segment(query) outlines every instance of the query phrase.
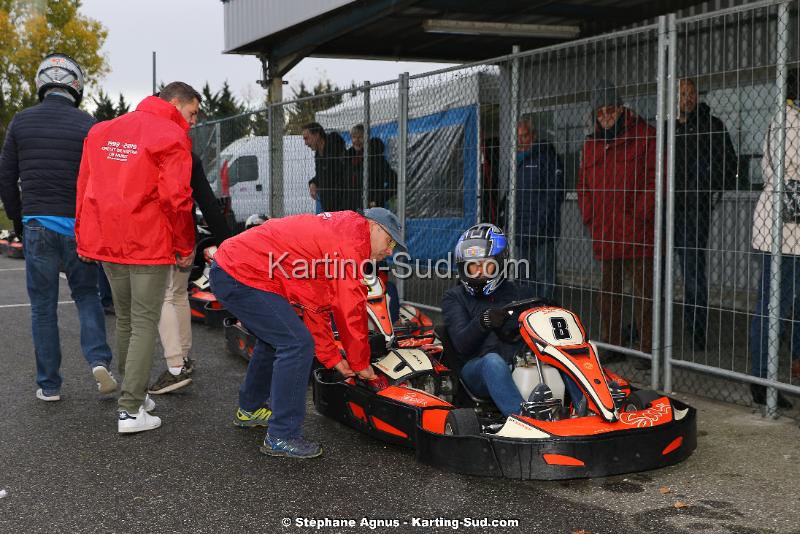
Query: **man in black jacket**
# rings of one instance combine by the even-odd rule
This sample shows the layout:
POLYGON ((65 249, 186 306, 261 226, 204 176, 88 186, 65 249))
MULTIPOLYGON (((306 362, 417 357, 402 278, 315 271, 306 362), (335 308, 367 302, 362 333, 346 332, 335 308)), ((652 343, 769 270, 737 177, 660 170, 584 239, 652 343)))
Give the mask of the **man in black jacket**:
POLYGON ((305 144, 315 153, 315 175, 309 183, 315 185, 318 197, 322 205, 322 210, 329 212, 358 209, 362 207, 361 196, 361 183, 356 186, 347 184, 347 167, 345 155, 345 144, 341 136, 335 132, 326 133, 323 127, 315 121, 303 126, 302 133, 305 144))
MULTIPOLYGON (((507 240, 501 229, 493 225, 484 223, 473 226, 461 235, 455 249, 455 256, 458 267, 459 284, 446 291, 441 304, 445 327, 455 352, 448 363, 472 392, 483 397, 491 397, 504 416, 520 413, 523 399, 513 380, 510 365, 521 343, 512 344, 501 341, 495 331, 514 325, 506 325, 507 314, 501 309, 512 302, 532 297, 532 292, 505 279, 505 260, 507 256, 507 240)), ((565 384, 572 399, 583 399, 583 395, 573 380, 565 379, 565 384)))
MULTIPOLYGON (((386 160, 384 143, 379 137, 371 137, 368 142, 369 182, 367 207, 389 207, 388 203, 396 197, 397 175, 386 160)), ((363 124, 357 124, 350 130, 352 143, 351 147, 346 150, 347 174, 350 186, 360 196, 363 189, 364 163, 364 128, 363 124)))
POLYGON ((674 241, 684 280, 684 328, 691 331, 694 350, 704 350, 706 345, 706 328, 708 293, 706 270, 708 240, 712 210, 722 191, 735 187, 737 168, 737 156, 723 121, 711 114, 710 106, 704 103, 698 104, 697 90, 693 79, 682 79, 679 84, 680 96, 679 100, 680 112, 676 126, 675 187, 675 223, 674 241))
POLYGON ((59 292, 59 272, 64 271, 79 314, 81 349, 102 394, 116 391, 117 383, 110 372, 111 351, 106 341, 105 319, 98 295, 98 271, 96 265, 81 262, 76 254, 75 224, 76 186, 84 139, 95 121, 90 115, 78 109, 83 93, 83 73, 75 61, 63 54, 53 54, 46 57, 37 70, 36 85, 40 103, 16 114, 9 126, 0 158, 0 197, 18 235, 22 236, 25 254, 27 287, 31 304, 32 330, 37 369, 37 398, 44 401, 59 401, 62 382, 60 373, 61 353, 58 328, 57 307, 59 292))

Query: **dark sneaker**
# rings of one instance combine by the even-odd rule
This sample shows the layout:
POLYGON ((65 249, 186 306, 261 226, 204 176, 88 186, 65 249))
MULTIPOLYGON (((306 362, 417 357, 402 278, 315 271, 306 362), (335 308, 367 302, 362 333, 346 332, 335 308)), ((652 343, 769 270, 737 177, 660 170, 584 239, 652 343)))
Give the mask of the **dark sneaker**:
POLYGON ((188 375, 184 369, 182 369, 179 375, 173 375, 167 370, 162 373, 154 384, 149 387, 148 392, 155 395, 168 393, 182 388, 191 384, 192 380, 188 375))
POLYGON ((193 373, 195 360, 194 359, 187 356, 183 360, 183 364, 184 362, 183 368, 185 371, 187 375, 191 375, 193 373))
POLYGON ((263 407, 251 412, 238 408, 233 424, 243 428, 248 428, 257 426, 266 427, 268 426, 268 421, 272 414, 271 409, 267 407, 263 407))
POLYGON ((290 438, 278 438, 270 437, 268 434, 260 448, 260 452, 266 455, 280 457, 299 458, 303 459, 314 458, 322 455, 322 446, 316 443, 307 440, 301 437, 289 439, 290 438))
MULTIPOLYGON (((753 402, 758 405, 766 405, 766 386, 755 384, 751 384, 750 386, 753 402)), ((778 393, 777 406, 781 409, 791 409, 793 405, 790 401, 783 396, 779 391, 778 393)))

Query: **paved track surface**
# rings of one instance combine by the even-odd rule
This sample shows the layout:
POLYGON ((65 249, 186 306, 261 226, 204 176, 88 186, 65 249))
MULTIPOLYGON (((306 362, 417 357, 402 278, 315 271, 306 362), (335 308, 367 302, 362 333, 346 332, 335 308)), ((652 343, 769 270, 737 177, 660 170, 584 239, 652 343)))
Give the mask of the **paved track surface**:
MULTIPOLYGON (((615 533, 619 532, 700 533, 800 532, 800 428, 790 419, 766 420, 753 410, 678 394, 698 409, 698 450, 685 463, 662 470, 603 479, 557 482, 515 481, 454 475, 418 465, 409 450, 383 444, 315 414, 309 398, 306 435, 325 443, 324 457, 307 461, 267 458, 258 452, 262 431, 236 429, 231 423, 246 363, 226 353, 221 331, 195 325, 193 355, 197 360, 194 384, 182 391, 157 397, 157 413, 164 421, 161 429, 127 437, 116 434, 116 399, 96 393, 92 376, 79 350, 77 313, 72 303, 59 305, 64 382, 61 402, 45 403, 37 400, 28 302, 22 261, 0 258, 0 488, 8 493, 0 502, 0 533, 33 532, 267 532, 438 532, 615 533), (357 527, 299 527, 297 522, 322 518, 355 520, 357 527), (518 527, 465 527, 463 518, 519 521, 518 527), (362 518, 397 520, 397 527, 360 525, 362 518)), ((153 378, 165 368, 159 348, 153 378)), ((114 317, 107 318, 109 340, 113 342, 114 317)), ((69 302, 69 291, 64 280, 61 299, 69 302)))

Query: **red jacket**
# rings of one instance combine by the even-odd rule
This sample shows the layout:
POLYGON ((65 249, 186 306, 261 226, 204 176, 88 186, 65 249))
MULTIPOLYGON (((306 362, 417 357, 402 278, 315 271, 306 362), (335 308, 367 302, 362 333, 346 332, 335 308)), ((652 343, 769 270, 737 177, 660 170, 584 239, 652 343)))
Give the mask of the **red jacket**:
POLYGON ((361 264, 369 259, 371 250, 368 219, 351 211, 343 211, 313 215, 300 215, 270 220, 223 242, 214 257, 215 262, 234 279, 247 286, 281 295, 290 302, 303 308, 303 320, 314 338, 317 358, 327 367, 333 367, 342 359, 334 339, 329 316, 332 312, 350 367, 356 372, 368 367, 370 358, 366 306, 367 289, 361 280, 360 271, 361 264), (321 261, 327 258, 331 260, 327 265, 321 261))
POLYGON ((595 258, 599 260, 626 259, 653 256, 655 205, 655 129, 627 108, 624 112, 624 131, 608 142, 597 132, 584 143, 576 187, 578 202, 584 224, 588 226, 591 233, 595 258))
POLYGON ((157 97, 146 97, 134 111, 112 120, 99 123, 90 130, 85 140, 77 187, 75 231, 79 254, 93 259, 124 264, 175 264, 175 253, 188 257, 194 249, 195 231, 192 211, 193 207, 190 184, 192 161, 188 125, 175 106, 157 97))

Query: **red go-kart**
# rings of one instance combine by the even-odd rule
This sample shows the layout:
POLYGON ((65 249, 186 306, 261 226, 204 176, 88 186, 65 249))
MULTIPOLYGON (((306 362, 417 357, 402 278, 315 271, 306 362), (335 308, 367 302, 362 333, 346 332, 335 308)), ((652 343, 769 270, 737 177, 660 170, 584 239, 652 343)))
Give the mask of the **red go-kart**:
POLYGON ((389 349, 373 355, 373 365, 390 385, 379 390, 359 380, 344 379, 333 369, 317 369, 314 373, 314 403, 318 412, 384 441, 415 448, 418 461, 450 471, 475 475, 548 480, 605 476, 654 469, 674 464, 688 457, 696 447, 696 410, 680 401, 654 391, 638 389, 612 371, 604 368, 578 317, 568 310, 533 299, 511 304, 505 308, 512 328, 498 333, 505 342, 521 342, 512 376, 524 399, 519 415, 502 416, 490 399, 477 398, 445 365, 453 351, 445 334, 433 340, 428 332, 386 336, 389 349), (563 375, 577 382, 585 400, 575 403, 565 394, 563 375), (417 347, 400 347, 400 342, 413 339, 417 347))

